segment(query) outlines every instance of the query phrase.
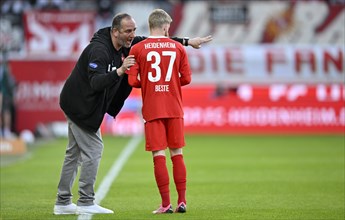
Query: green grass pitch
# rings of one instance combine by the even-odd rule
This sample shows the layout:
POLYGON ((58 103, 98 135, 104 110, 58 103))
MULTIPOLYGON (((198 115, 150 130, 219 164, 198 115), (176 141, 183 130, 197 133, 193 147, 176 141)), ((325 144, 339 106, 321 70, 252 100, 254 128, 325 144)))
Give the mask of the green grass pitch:
MULTIPOLYGON (((94 215, 92 219, 127 219, 132 220, 149 219, 220 220, 224 219, 281 220, 343 220, 345 216, 344 199, 344 136, 301 136, 263 136, 233 136, 187 136, 184 156, 187 167, 187 197, 188 209, 186 214, 154 215, 150 212, 159 206, 160 199, 154 179, 151 154, 144 151, 144 139, 126 163, 100 205, 115 210, 114 215, 94 215)), ((1 193, 0 220, 14 219, 39 220, 61 219, 76 220, 77 215, 56 216, 52 214, 60 172, 67 139, 59 139, 43 142, 30 147, 29 154, 14 163, 7 163, 11 158, 1 156, 1 193)), ((96 189, 130 138, 104 136, 105 147, 96 184, 96 189)), ((176 194, 172 178, 170 184, 172 204, 176 206, 176 194)), ((78 196, 76 181, 73 190, 75 203, 78 196)), ((167 159, 169 169, 171 173, 171 162, 167 159)))

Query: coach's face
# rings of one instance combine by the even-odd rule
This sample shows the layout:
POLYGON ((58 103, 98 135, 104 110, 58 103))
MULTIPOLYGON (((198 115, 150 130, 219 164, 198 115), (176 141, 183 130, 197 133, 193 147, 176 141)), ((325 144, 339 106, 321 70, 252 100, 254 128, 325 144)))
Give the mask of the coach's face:
POLYGON ((136 24, 133 18, 126 18, 121 21, 121 27, 119 30, 115 30, 115 33, 114 33, 116 37, 118 46, 120 47, 124 47, 128 48, 130 47, 135 36, 136 26, 136 24))

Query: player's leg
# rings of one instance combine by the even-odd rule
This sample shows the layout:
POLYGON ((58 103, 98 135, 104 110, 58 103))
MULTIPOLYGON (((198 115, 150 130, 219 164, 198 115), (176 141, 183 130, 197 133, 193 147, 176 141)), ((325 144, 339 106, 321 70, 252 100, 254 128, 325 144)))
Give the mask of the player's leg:
POLYGON ((167 145, 165 131, 164 120, 154 120, 145 123, 145 130, 146 150, 152 152, 154 168, 154 173, 157 186, 158 187, 162 202, 160 207, 156 210, 152 212, 155 214, 166 213, 172 213, 173 211, 171 207, 170 200, 169 179, 169 175, 168 170, 166 165, 166 161, 165 150, 167 145))
POLYGON ((181 147, 178 149, 170 149, 171 154, 171 158, 173 166, 173 176, 176 189, 176 190, 178 194, 177 208, 176 208, 175 212, 179 212, 182 213, 186 212, 186 186, 187 174, 181 147))
POLYGON ((183 156, 182 147, 185 145, 183 129, 184 129, 183 120, 182 118, 177 119, 175 118, 173 119, 169 119, 168 126, 168 144, 171 158, 173 166, 173 173, 174 181, 178 195, 177 207, 175 211, 182 213, 186 212, 186 184, 187 174, 183 156))
POLYGON ((168 170, 166 165, 166 161, 165 150, 157 150, 159 151, 154 151, 152 152, 154 168, 154 172, 156 183, 160 193, 162 201, 162 206, 165 207, 169 205, 170 205, 170 198, 169 181, 169 177, 168 170))
POLYGON ((169 179, 169 175, 168 170, 166 164, 166 159, 165 152, 164 150, 160 150, 158 151, 154 151, 152 152, 153 158, 154 168, 154 172, 156 183, 160 193, 162 202, 161 207, 166 207, 170 206, 170 200, 169 179))

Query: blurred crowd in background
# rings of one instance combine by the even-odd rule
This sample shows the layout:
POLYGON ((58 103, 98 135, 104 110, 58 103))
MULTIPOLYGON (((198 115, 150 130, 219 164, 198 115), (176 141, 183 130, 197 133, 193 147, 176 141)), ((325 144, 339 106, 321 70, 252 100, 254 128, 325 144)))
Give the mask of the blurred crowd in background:
MULTIPOLYGON (((215 10, 211 5, 230 5, 228 4, 241 5, 242 12, 238 11, 235 13, 242 13, 248 11, 248 7, 245 3, 254 2, 264 3, 268 1, 263 0, 259 1, 251 0, 227 0, 205 1, 171 0, 138 1, 132 0, 127 1, 123 0, 1 0, 1 6, 0 35, 2 39, 0 44, 1 50, 5 50, 18 51, 23 50, 24 44, 23 12, 27 11, 35 10, 42 11, 93 11, 96 13, 95 20, 96 29, 109 25, 114 14, 126 8, 120 5, 128 4, 133 8, 137 8, 145 10, 149 4, 153 8, 161 8, 172 14, 174 21, 171 29, 172 35, 176 30, 180 19, 183 14, 183 5, 188 2, 205 2, 211 10, 215 10)), ((276 0, 270 2, 283 2, 293 5, 298 2, 324 2, 331 7, 335 5, 345 5, 345 0, 276 0)), ((197 6, 188 10, 190 14, 196 14, 202 9, 197 6)), ((200 26, 195 28, 205 29, 202 24, 200 26)), ((141 18, 142 19, 145 24, 147 18, 141 18)), ((227 13, 227 11, 223 9, 222 13, 227 13)), ((140 23, 142 21, 136 21, 140 23)))
MULTIPOLYGON (((24 40, 23 35, 23 12, 33 10, 48 11, 65 11, 69 10, 82 11, 93 11, 97 13, 96 20, 97 27, 103 24, 107 26, 110 25, 109 21, 113 17, 116 10, 116 6, 122 2, 129 2, 131 1, 117 0, 1 0, 1 32, 11 32, 10 36, 12 37, 11 41, 11 45, 5 45, 9 48, 1 48, 2 50, 7 49, 20 51, 22 49, 24 40)), ((166 8, 174 4, 183 3, 184 0, 179 1, 159 0, 151 1, 159 7, 166 8)))

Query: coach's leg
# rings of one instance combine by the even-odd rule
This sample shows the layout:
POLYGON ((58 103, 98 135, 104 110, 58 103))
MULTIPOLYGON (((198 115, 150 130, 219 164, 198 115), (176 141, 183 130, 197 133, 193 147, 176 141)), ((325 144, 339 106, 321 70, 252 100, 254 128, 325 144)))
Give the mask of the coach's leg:
POLYGON ((71 204, 72 193, 71 191, 78 169, 78 161, 80 158, 80 151, 73 134, 71 128, 71 124, 74 122, 72 122, 68 119, 67 118, 68 124, 68 139, 69 139, 65 155, 64 161, 58 186, 58 191, 57 196, 56 205, 67 205, 71 204))
POLYGON ((79 199, 77 205, 80 206, 89 206, 94 204, 94 197, 95 195, 94 190, 94 186, 96 179, 97 174, 99 165, 103 150, 103 143, 99 129, 97 132, 92 132, 82 129, 74 124, 73 128, 72 130, 77 143, 80 149, 81 159, 81 164, 79 182, 79 199))

